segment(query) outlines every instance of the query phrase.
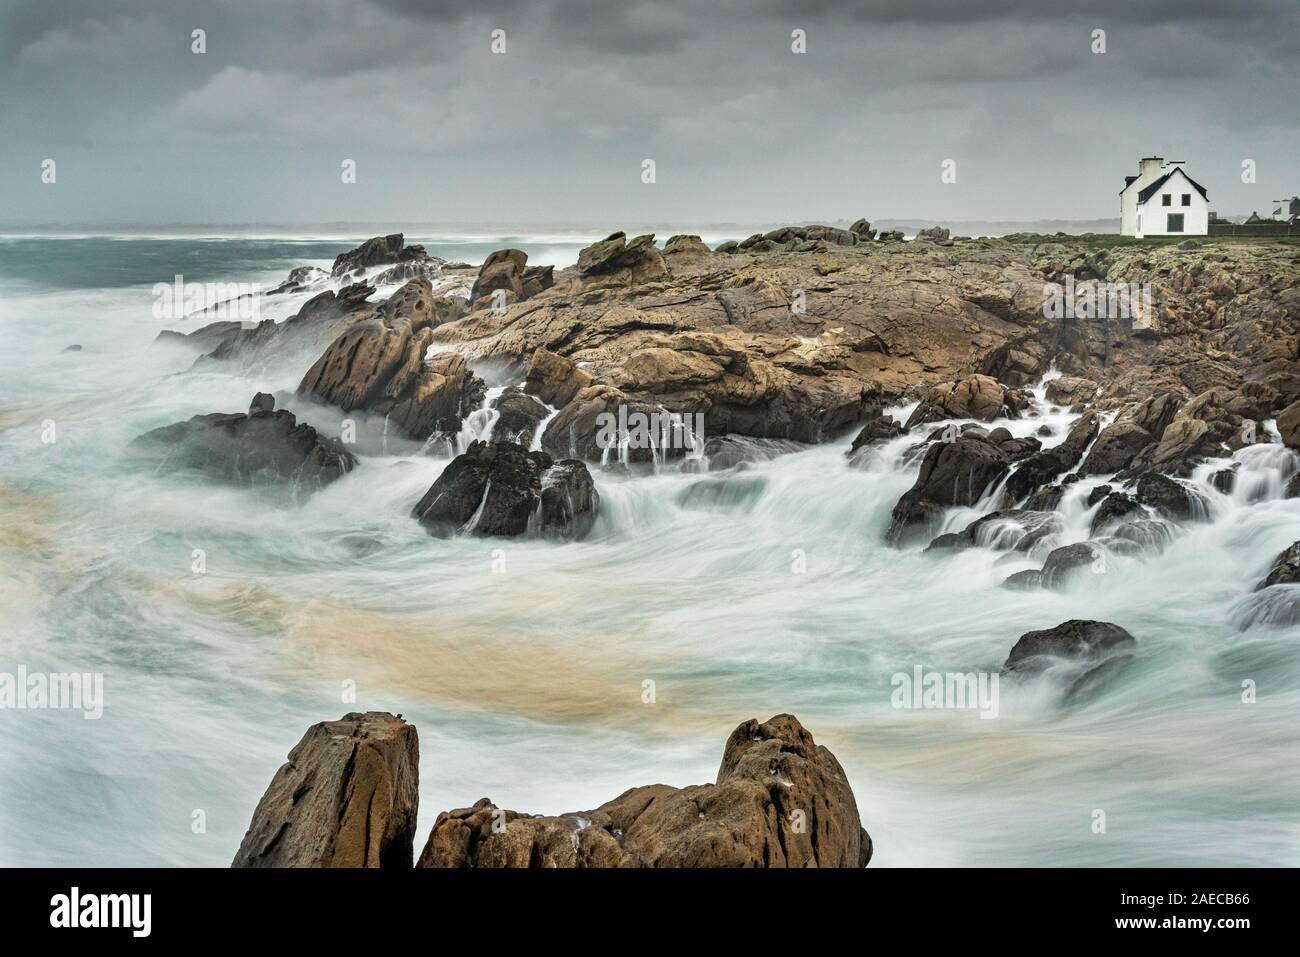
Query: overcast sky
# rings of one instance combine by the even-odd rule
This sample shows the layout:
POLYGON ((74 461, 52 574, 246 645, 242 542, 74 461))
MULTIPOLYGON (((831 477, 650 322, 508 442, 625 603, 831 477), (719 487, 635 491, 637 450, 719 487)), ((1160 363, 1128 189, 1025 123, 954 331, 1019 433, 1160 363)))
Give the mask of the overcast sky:
POLYGON ((1184 159, 1220 213, 1266 211, 1271 200, 1300 193, 1300 2, 1276 0, 1240 5, 1217 0, 1129 0, 1050 4, 1037 0, 938 0, 619 2, 615 0, 256 0, 0 0, 0 226, 371 222, 620 223, 780 222, 845 218, 1012 219, 1118 217, 1117 192, 1142 155, 1184 159), (1241 182, 1244 159, 1256 161, 1257 183, 1241 182), (342 162, 356 161, 356 183, 341 182, 342 162), (191 52, 195 29, 206 30, 206 53, 191 52), (41 183, 45 159, 55 160, 56 183, 41 183), (506 53, 492 53, 492 31, 504 30, 506 53), (795 29, 806 32, 806 53, 791 52, 795 29), (654 159, 656 182, 642 183, 643 160, 654 159), (955 161, 956 183, 940 181, 946 159, 955 161), (1105 30, 1105 53, 1092 52, 1096 29, 1105 30))

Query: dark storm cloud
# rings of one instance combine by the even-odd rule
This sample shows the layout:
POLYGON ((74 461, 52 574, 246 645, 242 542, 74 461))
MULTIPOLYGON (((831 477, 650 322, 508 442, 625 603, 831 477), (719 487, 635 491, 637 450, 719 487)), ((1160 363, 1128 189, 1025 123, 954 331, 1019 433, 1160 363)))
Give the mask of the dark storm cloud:
POLYGON ((850 3, 827 0, 618 3, 595 0, 486 0, 452 3, 411 0, 172 0, 0 0, 0 224, 67 222, 585 221, 672 220, 676 222, 917 215, 937 219, 1114 216, 1117 185, 1142 154, 1186 158, 1221 211, 1248 211, 1300 190, 1294 105, 1300 91, 1300 4, 1269 1, 1241 10, 1203 0, 1117 0, 1060 6, 1025 0, 884 0, 850 3), (1245 157, 1258 162, 1259 184, 1241 184, 1238 172, 1245 157), (39 183, 43 158, 59 160, 57 186, 39 183), (939 163, 957 161, 958 183, 940 184, 939 163), (190 53, 191 30, 207 31, 207 54, 190 53), (357 184, 339 183, 343 159, 357 162, 357 184), (507 33, 504 57, 488 49, 493 29, 507 33), (1107 53, 1091 53, 1092 30, 1106 30, 1107 53), (656 161, 658 183, 641 183, 641 162, 656 161), (791 31, 807 34, 807 54, 791 53, 791 31))

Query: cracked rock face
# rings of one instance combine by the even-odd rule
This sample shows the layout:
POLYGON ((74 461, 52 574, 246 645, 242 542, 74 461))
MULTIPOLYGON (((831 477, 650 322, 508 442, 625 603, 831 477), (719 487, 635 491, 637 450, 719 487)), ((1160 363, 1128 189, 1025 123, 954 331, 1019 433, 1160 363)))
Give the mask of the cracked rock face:
POLYGON ((418 740, 415 727, 386 712, 349 713, 339 720, 314 724, 292 750, 255 809, 250 826, 231 865, 235 867, 411 867, 418 803, 418 740))
POLYGON ((716 783, 676 788, 661 784, 634 788, 594 810, 556 816, 533 816, 497 809, 485 798, 472 807, 440 813, 419 859, 421 867, 863 867, 871 858, 871 841, 861 824, 852 791, 837 760, 792 715, 782 714, 762 723, 752 719, 741 724, 728 738, 716 783))
POLYGON ((377 309, 374 315, 351 326, 331 344, 302 379, 298 393, 349 411, 356 410, 384 418, 415 440, 458 431, 465 415, 481 403, 486 392, 481 380, 471 372, 463 355, 447 352, 428 355, 436 327, 461 311, 460 300, 434 296, 428 280, 418 279, 407 283, 377 309))

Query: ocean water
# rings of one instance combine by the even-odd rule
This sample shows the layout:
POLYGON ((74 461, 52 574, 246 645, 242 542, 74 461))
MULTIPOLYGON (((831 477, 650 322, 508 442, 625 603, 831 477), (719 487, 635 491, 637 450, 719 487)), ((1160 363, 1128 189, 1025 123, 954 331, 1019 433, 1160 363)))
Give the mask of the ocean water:
MULTIPOLYGON (((1277 445, 1237 452, 1242 479, 1230 497, 1208 485, 1217 462, 1197 472, 1208 514, 1177 530, 1163 554, 1113 559, 1063 592, 1012 592, 996 585, 1034 562, 985 547, 944 555, 884 545, 890 509, 917 474, 905 437, 850 463, 847 437, 731 471, 595 471, 602 513, 588 541, 431 539, 408 514, 449 459, 405 442, 367 451, 354 473, 300 501, 131 467, 123 452, 137 434, 202 412, 244 410, 255 391, 292 393, 307 366, 300 356, 257 369, 192 367, 192 353, 152 343, 161 328, 193 329, 199 321, 155 318, 152 285, 173 280, 277 284, 294 265, 324 265, 365 236, 290 239, 0 237, 0 671, 102 673, 103 717, 90 721, 74 710, 0 710, 0 865, 228 865, 270 777, 309 724, 355 710, 399 711, 420 729, 421 842, 437 812, 489 796, 499 805, 542 814, 591 808, 638 784, 712 781, 726 736, 741 720, 792 711, 843 763, 876 848, 875 865, 1300 865, 1300 630, 1269 614, 1252 590, 1279 551, 1300 537, 1300 502, 1279 497, 1298 457, 1277 445), (895 674, 997 672, 1018 635, 1072 618, 1098 618, 1124 626, 1139 642, 1134 664, 1092 695, 1065 705, 1052 679, 1001 688, 995 719, 971 709, 894 708, 895 674)), ((407 236, 446 259, 478 262, 492 249, 517 244, 537 263, 571 264, 589 236, 407 236)), ((1087 537, 1086 479, 1063 502, 1063 543, 1087 537)), ((1042 402, 1030 418, 999 423, 1024 436, 1048 423, 1059 442, 1073 417, 1042 402)), ((261 317, 287 318, 307 295, 263 298, 261 317)), ((328 433, 338 418, 290 400, 289 407, 328 433)), ((493 416, 475 415, 463 439, 489 432, 493 416)), ((961 529, 979 509, 953 510, 945 527, 961 529)))

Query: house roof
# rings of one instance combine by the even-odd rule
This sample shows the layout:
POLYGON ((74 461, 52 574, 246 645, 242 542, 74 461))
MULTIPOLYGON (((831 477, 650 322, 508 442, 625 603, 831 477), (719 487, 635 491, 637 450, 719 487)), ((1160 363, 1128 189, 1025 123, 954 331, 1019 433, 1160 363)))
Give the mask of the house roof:
POLYGON ((1178 173, 1182 173, 1183 177, 1199 192, 1202 197, 1208 201, 1208 195, 1205 188, 1190 178, 1181 167, 1176 167, 1169 172, 1159 178, 1140 191, 1138 195, 1138 204, 1144 203, 1153 195, 1173 176, 1178 173))

